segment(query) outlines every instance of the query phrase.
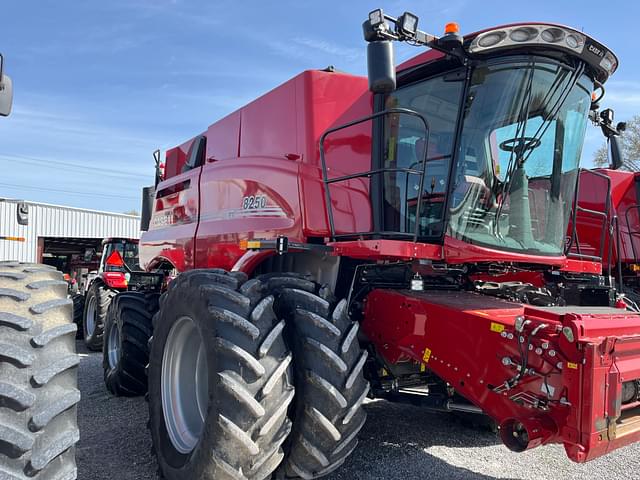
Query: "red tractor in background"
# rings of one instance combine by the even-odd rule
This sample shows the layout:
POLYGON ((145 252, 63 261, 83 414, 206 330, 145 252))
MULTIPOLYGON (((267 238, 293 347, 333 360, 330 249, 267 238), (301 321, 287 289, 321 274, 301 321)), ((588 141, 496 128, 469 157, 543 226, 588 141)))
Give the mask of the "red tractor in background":
POLYGON ((106 315, 112 299, 118 292, 157 290, 162 286, 157 283, 160 277, 143 271, 139 265, 138 252, 138 239, 109 238, 103 240, 99 266, 97 270, 88 272, 81 282, 82 288, 74 298, 74 321, 79 322, 78 326, 81 331, 86 345, 91 350, 102 350, 106 315))
POLYGON ((115 296, 106 323, 115 325, 118 349, 105 348, 105 372, 115 393, 133 394, 148 386, 151 436, 162 476, 168 480, 187 478, 215 479, 318 478, 338 468, 355 448, 366 414, 362 406, 367 397, 415 403, 434 409, 485 412, 499 424, 501 439, 510 450, 521 451, 550 443, 562 443, 570 460, 584 462, 640 440, 640 314, 625 310, 620 290, 603 269, 602 256, 587 254, 571 233, 580 209, 576 200, 581 149, 589 116, 604 128, 612 127, 609 117, 598 114, 592 96, 618 67, 615 55, 598 41, 572 28, 544 23, 511 24, 464 36, 451 23, 440 38, 418 30, 418 17, 407 12, 395 19, 375 9, 363 26, 368 48, 369 79, 327 70, 304 72, 214 124, 199 135, 168 151, 163 176, 156 157, 156 186, 145 189, 140 257, 145 270, 158 278, 156 295, 131 292, 115 296), (396 68, 393 59, 394 40, 431 48, 396 68), (148 384, 140 363, 148 353, 148 384))

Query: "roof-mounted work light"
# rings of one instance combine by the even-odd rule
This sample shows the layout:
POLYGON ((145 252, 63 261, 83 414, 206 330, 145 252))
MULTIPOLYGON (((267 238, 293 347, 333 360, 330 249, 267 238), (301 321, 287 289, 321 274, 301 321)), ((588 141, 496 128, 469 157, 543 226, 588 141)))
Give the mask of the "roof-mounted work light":
POLYGON ((377 9, 370 12, 367 21, 364 22, 363 27, 364 37, 367 42, 386 41, 406 41, 414 45, 421 45, 430 47, 460 58, 464 58, 464 53, 460 48, 462 45, 462 37, 458 35, 458 25, 454 23, 448 24, 449 29, 455 26, 456 32, 447 30, 444 37, 437 37, 422 31, 418 29, 418 16, 410 12, 405 12, 397 18, 384 14, 383 9, 377 9), (459 45, 453 45, 452 40, 454 36, 459 45), (440 42, 446 36, 446 41, 440 42), (391 28, 389 24, 393 25, 391 28))
POLYGON ((418 17, 410 12, 405 12, 396 20, 396 31, 398 35, 404 37, 413 38, 416 36, 418 23, 418 17))
POLYGON ((396 86, 393 45, 392 41, 404 41, 416 46, 420 45, 430 47, 442 51, 448 55, 464 61, 465 53, 462 47, 464 38, 458 34, 459 28, 455 23, 448 24, 445 30, 445 35, 439 38, 418 29, 418 16, 408 11, 396 18, 386 15, 380 8, 370 12, 367 19, 363 24, 363 35, 368 44, 367 50, 369 89, 374 93, 387 93, 394 90, 396 86))
POLYGON ((385 19, 384 17, 383 10, 381 9, 377 9, 372 11, 369 13, 369 21, 372 27, 376 28, 385 23, 385 19))

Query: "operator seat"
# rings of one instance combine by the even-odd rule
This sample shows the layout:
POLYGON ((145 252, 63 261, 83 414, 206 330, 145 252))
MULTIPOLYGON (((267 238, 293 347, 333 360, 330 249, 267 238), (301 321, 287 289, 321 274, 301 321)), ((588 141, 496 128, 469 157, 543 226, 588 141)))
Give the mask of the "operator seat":
MULTIPOLYGON (((384 230, 388 231, 403 232, 406 230, 402 227, 403 219, 407 216, 406 207, 406 200, 411 197, 410 183, 409 179, 416 175, 410 175, 400 172, 386 172, 384 182, 385 186, 384 199, 384 230)), ((396 154, 395 159, 386 162, 389 168, 411 168, 415 163, 415 159, 413 146, 407 143, 398 143, 396 147, 396 154)))

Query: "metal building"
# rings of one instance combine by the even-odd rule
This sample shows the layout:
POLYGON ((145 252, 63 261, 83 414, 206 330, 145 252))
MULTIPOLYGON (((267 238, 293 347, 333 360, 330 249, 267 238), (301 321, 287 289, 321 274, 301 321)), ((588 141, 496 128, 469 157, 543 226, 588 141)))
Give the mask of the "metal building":
POLYGON ((140 235, 140 218, 136 216, 32 202, 24 202, 28 207, 28 225, 19 225, 17 219, 17 202, 10 201, 0 201, 0 238, 11 237, 7 239, 0 239, 0 260, 16 260, 28 262, 42 262, 59 256, 84 255, 87 251, 92 249, 99 251, 101 242, 105 238, 117 237, 138 239, 140 235))

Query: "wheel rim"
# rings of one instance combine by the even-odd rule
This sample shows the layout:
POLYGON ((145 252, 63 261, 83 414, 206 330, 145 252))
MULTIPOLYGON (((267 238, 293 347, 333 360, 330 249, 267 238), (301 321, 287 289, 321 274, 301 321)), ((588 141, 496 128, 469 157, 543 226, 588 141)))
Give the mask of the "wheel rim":
POLYGON ((188 317, 181 317, 172 327, 166 341, 162 362, 161 383, 162 405, 164 418, 168 434, 173 447, 182 454, 188 454, 195 448, 203 431, 206 417, 208 392, 208 369, 203 339, 194 321, 188 317))
POLYGON ((86 317, 86 337, 89 338, 93 336, 95 329, 96 322, 95 318, 96 314, 96 305, 97 301, 95 296, 90 296, 88 303, 86 317))
POLYGON ((121 345, 120 341, 120 337, 117 325, 113 325, 110 330, 109 334, 107 338, 107 345, 108 361, 110 369, 115 369, 117 366, 119 361, 121 345))

